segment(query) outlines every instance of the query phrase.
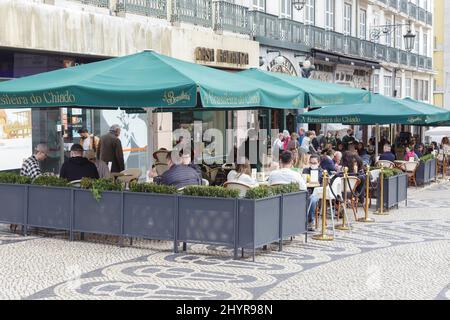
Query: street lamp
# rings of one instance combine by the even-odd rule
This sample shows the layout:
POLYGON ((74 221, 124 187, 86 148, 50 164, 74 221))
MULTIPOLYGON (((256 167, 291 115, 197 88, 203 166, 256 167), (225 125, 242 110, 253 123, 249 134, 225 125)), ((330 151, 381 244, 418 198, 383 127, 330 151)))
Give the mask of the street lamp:
POLYGON ((416 35, 412 33, 411 26, 411 21, 407 21, 409 22, 406 24, 395 24, 375 26, 371 28, 370 36, 372 41, 377 40, 381 37, 382 34, 387 35, 392 33, 398 28, 404 26, 408 26, 408 30, 406 34, 404 36, 403 34, 405 49, 407 52, 411 52, 414 48, 414 44, 416 35))
POLYGON ((304 7, 306 3, 306 0, 292 0, 292 4, 294 8, 298 11, 302 10, 304 7))

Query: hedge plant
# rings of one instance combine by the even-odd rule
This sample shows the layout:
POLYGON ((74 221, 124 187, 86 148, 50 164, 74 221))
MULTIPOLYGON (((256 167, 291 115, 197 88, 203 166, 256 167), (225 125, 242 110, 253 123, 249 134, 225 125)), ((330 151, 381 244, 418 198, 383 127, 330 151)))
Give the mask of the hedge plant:
POLYGON ((239 190, 232 189, 228 189, 223 187, 215 186, 188 186, 182 190, 182 195, 195 196, 204 197, 227 198, 239 198, 240 194, 239 190))
POLYGON ((278 195, 282 194, 298 192, 300 191, 299 184, 295 183, 291 183, 291 184, 282 185, 270 187, 273 196, 274 195, 278 195))
POLYGON ((40 176, 35 178, 32 182, 33 185, 47 186, 62 187, 67 187, 69 182, 68 180, 56 176, 42 175, 40 176))
POLYGON ((11 184, 30 184, 31 182, 31 178, 24 176, 20 176, 19 174, 7 172, 2 172, 4 173, 0 173, 0 183, 11 184))
POLYGON ((250 199, 260 199, 278 195, 283 194, 296 192, 300 191, 299 186, 299 185, 295 183, 294 183, 289 184, 276 186, 262 186, 254 188, 248 189, 245 198, 250 199))
POLYGON ((129 191, 132 192, 150 193, 167 194, 173 194, 177 193, 177 188, 174 186, 160 185, 153 183, 131 183, 129 187, 129 191))
POLYGON ((110 179, 99 179, 83 178, 80 183, 80 188, 85 189, 91 190, 92 194, 98 203, 101 199, 101 193, 104 191, 123 191, 124 187, 122 183, 116 182, 110 179))
POLYGON ((383 178, 387 178, 402 174, 403 172, 402 170, 395 168, 384 168, 383 171, 383 178))
POLYGON ((423 162, 424 162, 434 159, 434 155, 430 153, 431 154, 427 154, 419 158, 420 161, 423 162))

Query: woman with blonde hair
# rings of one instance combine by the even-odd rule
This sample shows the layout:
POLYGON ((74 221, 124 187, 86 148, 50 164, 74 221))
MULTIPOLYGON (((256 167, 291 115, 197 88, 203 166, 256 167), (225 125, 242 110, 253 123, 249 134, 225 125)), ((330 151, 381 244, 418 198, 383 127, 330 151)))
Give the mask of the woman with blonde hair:
POLYGON ((256 180, 251 177, 251 167, 249 161, 246 159, 244 164, 237 164, 236 166, 236 170, 232 170, 228 173, 227 177, 227 181, 230 182, 238 182, 243 183, 252 187, 254 187, 258 186, 258 184, 256 180))

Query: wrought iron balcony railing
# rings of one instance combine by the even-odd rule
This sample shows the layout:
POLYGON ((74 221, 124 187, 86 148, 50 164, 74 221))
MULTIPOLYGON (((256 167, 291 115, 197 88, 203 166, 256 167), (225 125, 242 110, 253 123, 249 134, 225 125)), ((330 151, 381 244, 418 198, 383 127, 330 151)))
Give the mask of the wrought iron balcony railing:
POLYGON ((250 33, 250 30, 248 14, 248 8, 246 7, 230 3, 226 1, 213 1, 214 9, 214 26, 215 30, 225 30, 237 33, 248 34, 250 33))
POLYGON ((109 0, 71 0, 73 1, 88 5, 90 5, 105 8, 109 8, 110 2, 109 0))
POLYGON ((399 9, 399 0, 389 0, 389 6, 397 10, 399 9))
POLYGON ((167 9, 165 0, 119 0, 117 3, 117 10, 129 13, 155 17, 158 18, 167 18, 167 9))
POLYGON ((267 38, 275 40, 281 40, 281 27, 280 22, 278 16, 273 15, 269 14, 259 11, 249 11, 248 13, 250 29, 253 36, 267 38))
POLYGON ((421 21, 425 23, 427 22, 427 11, 424 9, 419 7, 418 10, 418 17, 419 21, 421 21))
POLYGON ((212 0, 172 0, 172 21, 176 21, 185 22, 206 27, 212 27, 212 0))
POLYGON ((416 5, 413 3, 409 2, 408 5, 408 14, 411 18, 418 19, 417 9, 418 9, 417 5, 416 5))

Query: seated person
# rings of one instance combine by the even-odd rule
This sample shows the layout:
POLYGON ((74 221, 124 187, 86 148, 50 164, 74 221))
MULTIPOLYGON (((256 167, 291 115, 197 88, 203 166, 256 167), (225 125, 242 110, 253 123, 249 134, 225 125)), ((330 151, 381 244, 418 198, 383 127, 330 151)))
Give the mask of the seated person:
POLYGON ((48 147, 44 144, 39 144, 35 147, 33 155, 28 158, 23 162, 22 167, 20 173, 21 176, 25 176, 34 179, 42 175, 42 172, 39 163, 43 161, 47 158, 48 151, 48 147))
POLYGON ((179 189, 180 188, 191 185, 202 185, 202 180, 197 171, 188 165, 182 163, 181 157, 176 157, 176 155, 173 155, 173 151, 167 154, 167 160, 168 170, 164 172, 161 176, 154 177, 154 182, 158 184, 167 185, 172 185, 179 189))
MULTIPOLYGON (((280 169, 272 171, 270 175, 268 180, 270 185, 279 184, 283 184, 298 183, 300 190, 307 190, 306 182, 304 180, 301 174, 297 172, 292 170, 292 153, 289 151, 284 151, 280 156, 280 169)), ((312 223, 319 198, 315 196, 313 196, 310 191, 309 196, 309 202, 310 200, 308 215, 308 228, 311 232, 313 229, 312 223)), ((312 156, 310 157, 316 159, 318 168, 318 156, 312 156)))
POLYGON ((342 153, 340 151, 336 151, 334 154, 333 159, 335 166, 335 170, 333 171, 340 172, 342 168, 341 161, 342 163, 342 153))
POLYGON ((70 157, 68 161, 64 162, 61 168, 60 173, 60 177, 66 179, 70 181, 80 180, 83 178, 88 178, 99 179, 99 174, 97 168, 94 163, 93 163, 83 156, 84 148, 79 144, 73 144, 70 150, 70 157))
POLYGON ((417 145, 417 149, 415 149, 415 151, 416 155, 420 158, 424 156, 425 154, 425 147, 423 143, 421 143, 417 145))
POLYGON ((309 168, 304 168, 303 170, 303 174, 307 174, 311 175, 311 171, 317 170, 318 172, 318 182, 321 183, 322 183, 323 175, 323 170, 319 165, 319 163, 320 159, 318 155, 311 155, 309 161, 309 168))
POLYGON ((330 172, 336 171, 335 168, 335 164, 332 158, 334 154, 332 149, 326 149, 321 153, 323 154, 322 158, 320 162, 320 167, 324 170, 325 170, 330 174, 332 173, 330 172))
POLYGON ((415 162, 416 161, 418 160, 418 157, 414 151, 412 147, 408 146, 406 146, 405 151, 404 161, 409 161, 410 158, 413 158, 415 162))
POLYGON ((293 170, 292 171, 293 163, 293 157, 292 152, 288 151, 284 151, 280 156, 280 169, 272 171, 269 176, 268 181, 270 185, 279 184, 283 184, 298 183, 300 190, 306 190, 306 183, 303 178, 301 174, 293 170))
POLYGON ((257 187, 258 185, 257 181, 251 177, 251 167, 247 159, 246 158, 245 164, 237 164, 236 169, 237 170, 232 170, 228 173, 227 178, 227 182, 239 182, 247 185, 253 187, 257 187))
POLYGON ((94 150, 89 150, 84 152, 84 156, 90 161, 95 164, 96 167, 99 174, 99 178, 103 179, 104 178, 109 179, 111 178, 111 174, 109 170, 108 166, 105 162, 101 160, 96 158, 96 154, 94 150))
POLYGON ((395 156, 391 151, 391 147, 389 144, 385 144, 383 148, 384 153, 380 155, 379 160, 384 160, 394 162, 395 160, 395 156))

